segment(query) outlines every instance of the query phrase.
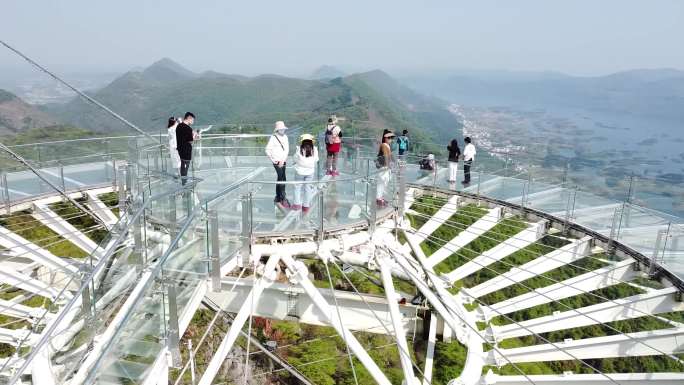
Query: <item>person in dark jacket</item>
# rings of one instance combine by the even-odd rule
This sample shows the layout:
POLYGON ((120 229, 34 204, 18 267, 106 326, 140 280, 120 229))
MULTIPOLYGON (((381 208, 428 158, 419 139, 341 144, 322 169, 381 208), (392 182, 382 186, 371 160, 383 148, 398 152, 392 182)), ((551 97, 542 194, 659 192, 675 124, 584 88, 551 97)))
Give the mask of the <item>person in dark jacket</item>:
POLYGON ((456 139, 453 139, 447 147, 448 153, 448 161, 449 173, 448 182, 452 183, 456 182, 457 179, 458 163, 461 153, 458 143, 456 139))
POLYGON ((186 184, 188 171, 192 158, 192 143, 198 135, 191 127, 195 119, 195 115, 190 112, 186 112, 183 120, 176 128, 176 142, 178 154, 181 162, 180 167, 181 184, 186 184))

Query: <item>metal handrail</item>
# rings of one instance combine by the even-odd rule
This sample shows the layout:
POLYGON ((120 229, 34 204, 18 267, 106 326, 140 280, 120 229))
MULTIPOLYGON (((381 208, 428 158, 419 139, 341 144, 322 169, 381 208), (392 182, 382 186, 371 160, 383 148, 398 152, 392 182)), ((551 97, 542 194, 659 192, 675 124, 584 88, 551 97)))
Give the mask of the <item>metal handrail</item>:
MULTIPOLYGON (((41 338, 37 344, 33 346, 31 352, 9 382, 11 384, 18 380, 19 378, 39 352, 52 338, 52 334, 59 325, 66 315, 73 307, 88 285, 88 283, 81 285, 71 299, 60 311, 50 326, 42 334, 41 338)), ((130 216, 121 216, 119 220, 115 226, 121 227, 120 223, 126 218, 128 220, 126 228, 130 228, 148 207, 152 202, 170 195, 175 195, 182 191, 187 190, 194 186, 191 182, 174 190, 161 193, 152 196, 144 202, 138 210, 130 216)), ((95 276, 99 274, 116 251, 123 241, 127 239, 127 231, 121 231, 115 241, 110 248, 100 259, 87 276, 83 280, 83 282, 92 282, 95 276)), ((74 274, 72 281, 76 276, 74 274)))

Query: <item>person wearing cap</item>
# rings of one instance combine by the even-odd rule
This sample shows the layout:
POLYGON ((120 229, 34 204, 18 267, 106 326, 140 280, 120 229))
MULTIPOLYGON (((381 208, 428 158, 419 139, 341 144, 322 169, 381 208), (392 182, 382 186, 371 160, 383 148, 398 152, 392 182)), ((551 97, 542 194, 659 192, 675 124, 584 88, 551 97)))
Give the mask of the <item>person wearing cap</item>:
POLYGON ((309 210, 311 202, 316 186, 312 183, 316 167, 319 160, 318 150, 314 144, 314 137, 310 134, 303 134, 300 137, 294 158, 295 162, 295 180, 306 183, 298 183, 294 185, 294 204, 292 207, 293 210, 301 210, 306 214, 309 210))
POLYGON ((390 169, 389 167, 391 163, 392 152, 390 144, 392 143, 395 137, 394 133, 388 129, 383 131, 382 141, 379 147, 376 164, 378 170, 378 174, 376 184, 376 204, 381 207, 387 206, 387 202, 384 198, 385 191, 390 179, 390 169))
POLYGON ((337 124, 337 119, 335 115, 332 115, 328 120, 325 133, 325 140, 327 156, 326 161, 326 175, 336 176, 340 174, 337 169, 337 159, 341 148, 342 136, 341 128, 337 124))
MULTIPOLYGON (((275 124, 274 132, 269 139, 265 149, 266 154, 273 164, 275 170, 277 175, 277 181, 286 181, 286 162, 289 152, 289 145, 288 138, 285 134, 287 129, 283 121, 277 121, 275 124)), ((290 207, 289 203, 286 197, 286 184, 276 184, 276 194, 274 200, 275 203, 282 208, 289 209, 290 207)))
POLYGON ((466 144, 463 152, 464 164, 464 179, 461 184, 470 184, 470 172, 471 166, 476 154, 475 146, 471 142, 471 137, 467 137, 463 140, 466 144))

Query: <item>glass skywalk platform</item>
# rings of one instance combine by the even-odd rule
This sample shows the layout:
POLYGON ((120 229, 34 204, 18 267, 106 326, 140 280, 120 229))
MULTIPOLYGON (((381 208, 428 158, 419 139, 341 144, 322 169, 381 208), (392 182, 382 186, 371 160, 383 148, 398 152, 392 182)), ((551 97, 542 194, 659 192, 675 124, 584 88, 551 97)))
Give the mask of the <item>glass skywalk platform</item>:
MULTIPOLYGON (((502 212, 486 229, 477 230, 478 217, 459 225, 476 234, 472 238, 495 236, 500 222, 510 217, 551 221, 555 230, 590 234, 608 255, 616 247, 624 260, 634 251, 636 261, 671 287, 680 287, 684 271, 684 220, 633 203, 599 196, 566 181, 556 183, 546 176, 536 179, 531 172, 502 170, 498 162, 474 164, 470 185, 446 183, 446 163, 438 161, 435 171, 420 170, 414 157, 401 158, 394 167, 384 196, 391 204, 385 207, 376 205, 377 171, 373 163, 373 144, 360 142, 345 149, 338 165, 342 175, 333 178, 318 169, 310 213, 278 210, 273 203, 275 185, 273 167, 263 154, 263 135, 223 135, 204 138, 195 147, 191 177, 185 186, 168 171, 166 148, 148 137, 129 137, 30 145, 16 147, 45 180, 10 159, 4 157, 0 188, 6 218, 29 209, 36 199, 56 195, 51 183, 76 199, 95 189, 105 190, 114 196, 118 222, 107 226, 107 236, 99 242, 98 252, 76 261, 68 255, 49 256, 39 249, 24 250, 2 247, 2 265, 21 258, 26 274, 39 266, 42 273, 58 277, 51 282, 59 290, 48 299, 53 304, 34 328, 37 336, 13 340, 14 353, 2 363, 1 378, 17 383, 149 383, 156 376, 162 376, 157 383, 168 383, 169 367, 180 367, 188 358, 181 356, 180 340, 207 293, 220 292, 225 274, 240 272, 237 279, 269 275, 264 271, 246 271, 246 266, 265 269, 259 259, 251 260, 250 256, 273 256, 260 250, 300 241, 303 255, 317 254, 327 239, 343 244, 356 233, 372 238, 381 236, 374 243, 405 279, 411 280, 412 268, 420 272, 421 248, 408 234, 421 230, 408 228, 398 219, 405 210, 421 211, 414 201, 421 197, 458 197, 454 212, 473 205, 502 212), (65 265, 44 265, 55 257, 64 257, 65 265), (402 231, 409 241, 392 244, 402 231)), ((425 319, 422 326, 431 333, 446 334, 450 327, 458 340, 473 349, 479 333, 455 330, 471 323, 492 321, 490 312, 475 310, 455 321, 466 308, 460 303, 476 303, 486 297, 474 297, 468 293, 489 292, 485 286, 467 287, 449 300, 443 299, 450 287, 438 288, 434 280, 443 279, 426 265, 422 273, 435 297, 423 292, 441 324, 425 319), (437 310, 439 297, 449 316, 437 310)), ((531 348, 519 347, 481 353, 478 373, 465 371, 460 377, 464 384, 483 374, 483 367, 506 365, 506 356, 523 363, 531 348)), ((502 374, 487 375, 497 383, 515 383, 516 379, 502 374)), ((579 344, 574 351, 577 357, 592 358, 590 348, 579 344)), ((538 235, 509 249, 508 254, 538 241, 543 234, 538 235)), ((682 355, 681 346, 657 345, 657 350, 682 355)), ((517 267, 543 274, 555 272, 524 264, 517 267)), ((39 285, 43 278, 35 282, 2 281, 11 286, 39 285)), ((363 255, 366 240, 346 251, 363 255)), ((471 241, 461 245, 445 239, 446 247, 472 248, 471 241)), ((286 182, 287 196, 292 197, 297 182, 286 182)), ((602 257, 601 268, 614 263, 610 256, 602 257)), ((507 254, 502 254, 487 264, 503 261, 507 254)), ((447 206, 440 205, 429 210, 435 214, 447 206)), ((573 264, 581 259, 577 255, 564 262, 573 264)), ((101 207, 91 198, 88 208, 101 207)), ((288 181, 294 181, 292 168, 288 169, 288 181)), ((680 305, 667 303, 676 312, 680 305)), ((446 250, 455 256, 459 249, 446 250)), ((667 376, 658 383, 669 384, 667 376)))

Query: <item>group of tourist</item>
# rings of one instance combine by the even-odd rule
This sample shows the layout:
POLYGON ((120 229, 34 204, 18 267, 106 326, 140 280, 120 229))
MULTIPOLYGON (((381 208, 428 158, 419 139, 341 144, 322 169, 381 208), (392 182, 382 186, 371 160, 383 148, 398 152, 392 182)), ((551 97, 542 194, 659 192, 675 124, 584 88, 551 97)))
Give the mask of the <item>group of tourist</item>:
POLYGON ((448 183, 454 183, 457 181, 458 165, 459 160, 463 160, 464 179, 463 179, 462 184, 466 185, 470 183, 471 179, 470 170, 476 154, 476 150, 470 137, 466 137, 464 140, 465 146, 463 152, 461 152, 457 139, 452 139, 447 147, 448 155, 448 183))
MULTIPOLYGON (((282 210, 293 210, 307 213, 310 209, 312 200, 316 187, 313 181, 319 159, 318 149, 313 134, 302 134, 297 142, 294 157, 295 182, 294 187, 294 203, 290 203, 286 195, 286 183, 276 183, 274 203, 282 210)), ((168 137, 172 167, 178 171, 182 184, 186 184, 188 171, 192 158, 192 142, 199 137, 199 133, 191 128, 196 116, 193 113, 187 112, 182 119, 171 117, 168 121, 168 137)), ((376 182, 376 206, 383 207, 388 205, 384 197, 390 178, 390 167, 393 162, 393 153, 396 152, 399 160, 404 160, 409 150, 410 142, 407 129, 398 138, 391 130, 385 129, 382 134, 375 161, 377 171, 376 182)), ((276 172, 276 182, 286 182, 287 159, 289 155, 289 140, 287 134, 288 129, 283 121, 277 121, 265 148, 265 152, 276 172)), ((448 180, 451 184, 456 182, 459 161, 463 160, 464 179, 462 183, 466 185, 470 183, 470 169, 476 153, 470 138, 465 137, 465 147, 462 153, 456 138, 447 145, 449 170, 448 180)), ((326 153, 326 176, 332 177, 339 176, 338 165, 338 158, 342 145, 343 133, 336 116, 332 115, 328 120, 324 134, 326 153)), ((421 170, 436 170, 434 154, 429 155, 419 163, 421 170)))

